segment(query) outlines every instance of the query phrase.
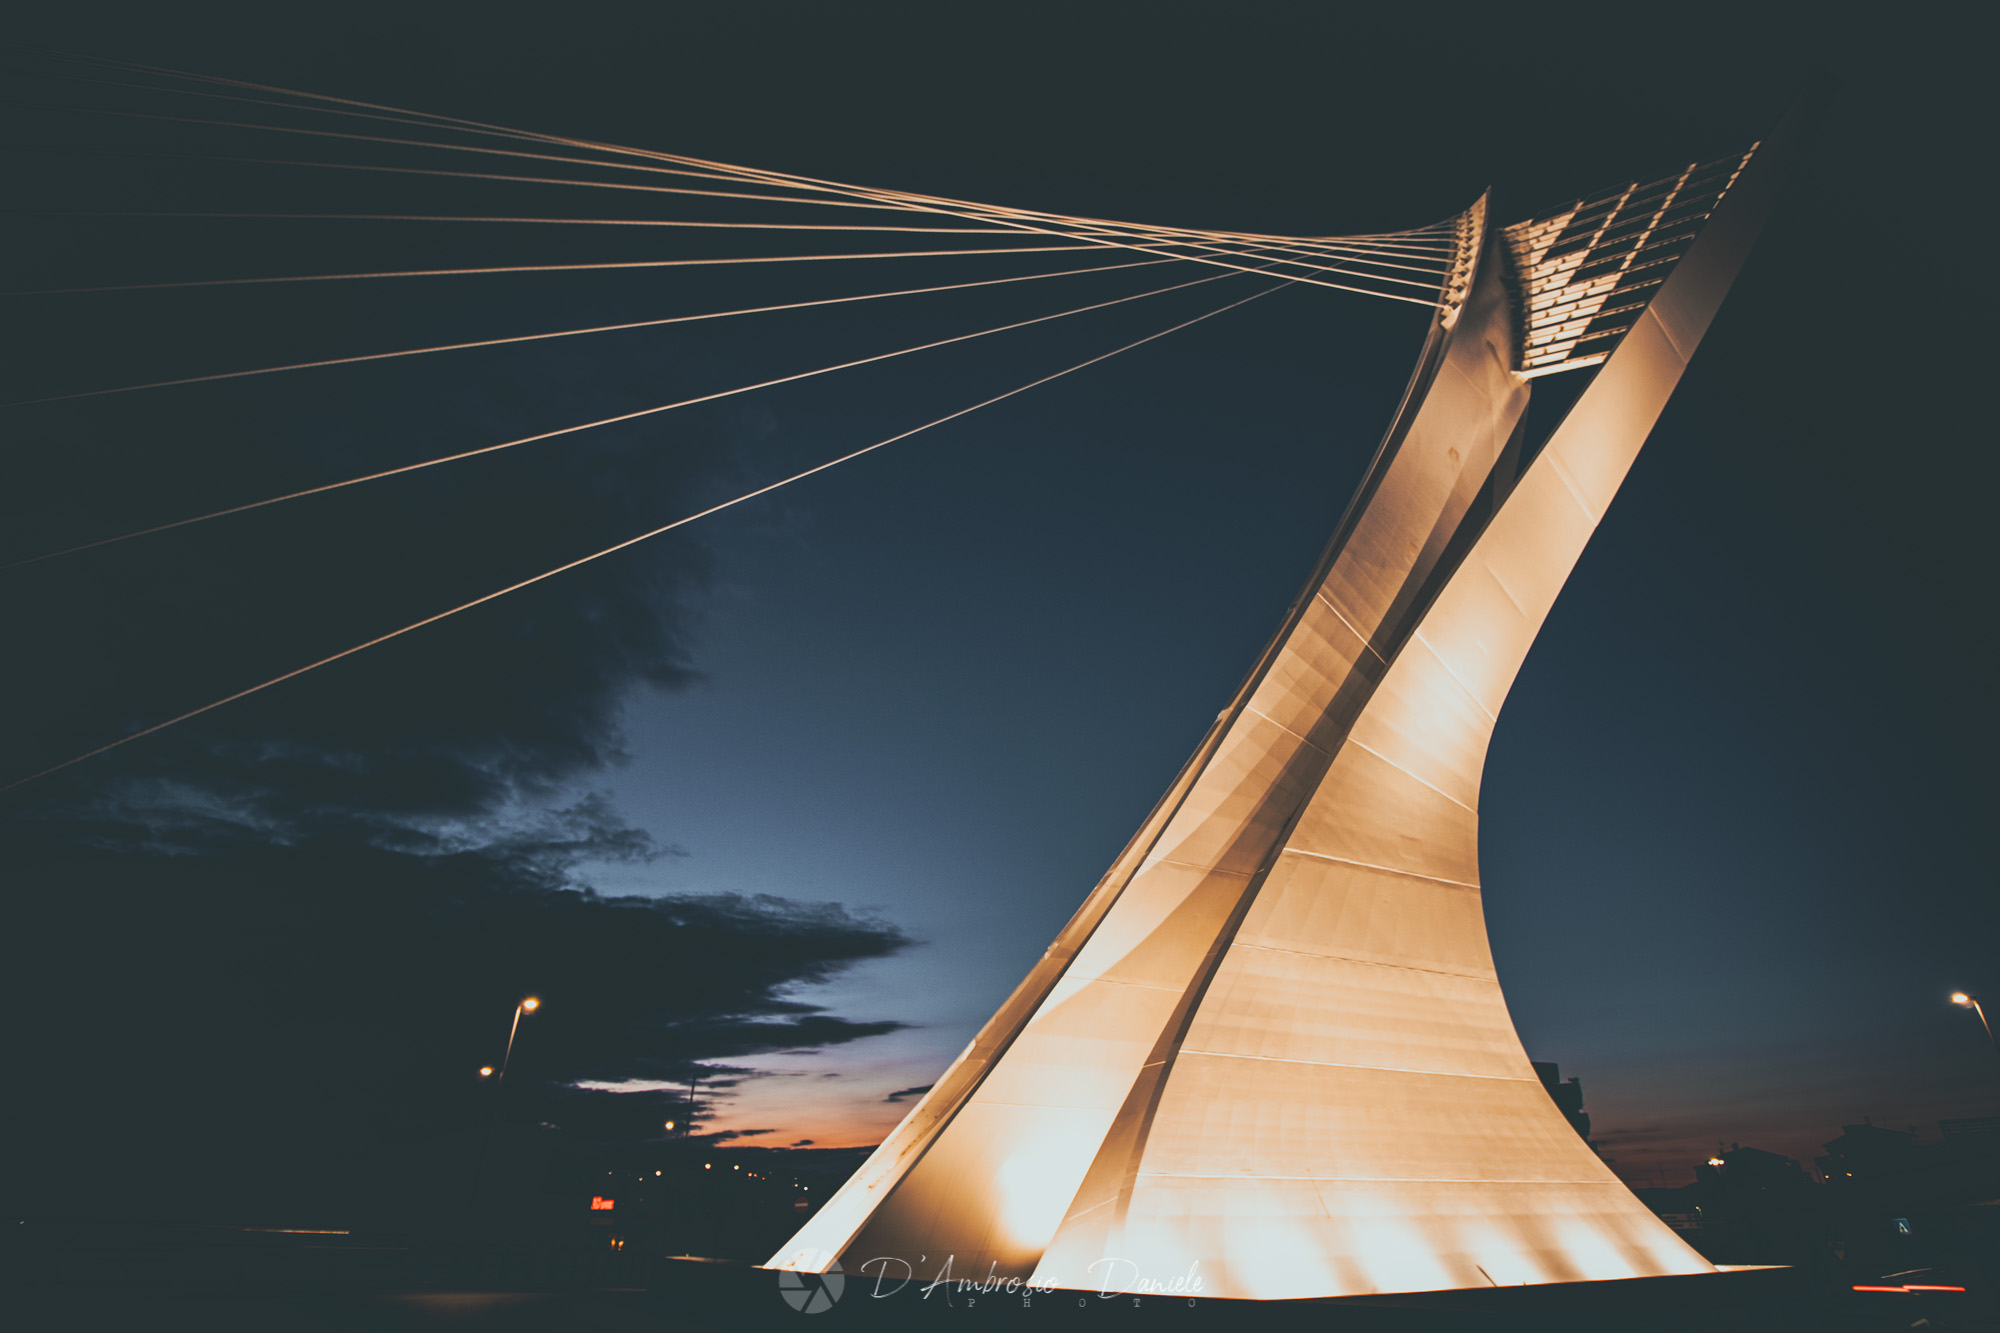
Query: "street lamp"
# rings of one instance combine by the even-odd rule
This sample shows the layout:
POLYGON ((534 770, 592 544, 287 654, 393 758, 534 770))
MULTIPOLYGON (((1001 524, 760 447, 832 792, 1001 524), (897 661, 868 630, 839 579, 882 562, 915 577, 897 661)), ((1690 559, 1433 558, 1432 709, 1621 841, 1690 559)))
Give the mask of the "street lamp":
POLYGON ((1971 1009, 1979 1018, 1995 1050, 1996 1056, 2000 1056, 2000 1037, 1996 1037, 1990 1022, 1987 1018, 1977 996, 1964 992, 1954 992, 1949 998, 1952 1003, 1958 1006, 1971 1009))
POLYGON ((481 1066, 478 1071, 479 1077, 483 1079, 492 1077, 495 1073, 493 1066, 481 1066))
POLYGON ((511 1056, 511 1052, 523 1013, 532 1013, 541 1006, 538 997, 530 996, 518 1001, 513 1017, 505 1054, 495 1084, 503 1082, 511 1056))

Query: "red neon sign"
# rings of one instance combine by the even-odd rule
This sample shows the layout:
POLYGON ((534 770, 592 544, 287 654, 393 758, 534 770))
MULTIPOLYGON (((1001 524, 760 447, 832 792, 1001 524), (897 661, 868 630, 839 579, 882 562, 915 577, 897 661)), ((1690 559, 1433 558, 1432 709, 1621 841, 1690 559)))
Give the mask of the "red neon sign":
POLYGON ((612 1211, 615 1206, 615 1199, 610 1197, 593 1196, 590 1203, 590 1210, 595 1211, 612 1211))

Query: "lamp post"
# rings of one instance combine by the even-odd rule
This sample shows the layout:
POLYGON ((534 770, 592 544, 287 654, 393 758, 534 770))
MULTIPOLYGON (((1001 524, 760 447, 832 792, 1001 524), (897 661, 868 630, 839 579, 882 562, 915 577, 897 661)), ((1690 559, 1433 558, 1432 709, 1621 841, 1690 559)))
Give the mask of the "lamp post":
POLYGON ((494 1091, 482 1098, 486 1103, 486 1125, 481 1146, 470 1162, 476 1172, 475 1183, 465 1197, 482 1201, 480 1206, 485 1214, 491 1214, 502 1186, 498 1176, 492 1168, 501 1103, 500 1088, 506 1074, 522 1016, 536 1011, 542 1002, 532 994, 518 1001, 514 1010, 503 1060, 497 1071, 491 1065, 481 1065, 478 1070, 480 1081, 494 1084, 494 1091))
POLYGON ((1996 1037, 1991 1024, 1984 1012, 1978 997, 1966 992, 1954 992, 1949 998, 1953 1004, 1970 1009, 1978 1016, 1995 1050, 1996 1056, 2000 1058, 2000 1037, 1996 1037))
POLYGON ((529 996, 518 1002, 514 1012, 507 1044, 502 1064, 495 1081, 497 1085, 503 1082, 521 1019, 524 1014, 533 1013, 539 1008, 540 1002, 537 997, 529 996))

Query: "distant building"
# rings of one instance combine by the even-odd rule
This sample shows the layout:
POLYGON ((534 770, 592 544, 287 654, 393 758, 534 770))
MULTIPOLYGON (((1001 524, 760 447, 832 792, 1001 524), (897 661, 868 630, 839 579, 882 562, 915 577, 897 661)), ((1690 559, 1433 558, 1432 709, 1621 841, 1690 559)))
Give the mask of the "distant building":
POLYGON ((1568 1122, 1587 1143, 1591 1138, 1591 1118, 1583 1109, 1583 1094, 1579 1079, 1574 1077, 1562 1081, 1558 1062, 1532 1062, 1534 1071, 1568 1122))
POLYGON ((1698 1234, 1703 1254, 1718 1262, 1799 1264, 1806 1263, 1811 1245, 1809 1218, 1813 1188, 1810 1179, 1793 1158, 1734 1143, 1711 1160, 1695 1167, 1696 1183, 1688 1192, 1702 1227, 1698 1234))
POLYGON ((1695 1169, 1698 1182, 1720 1187, 1731 1195, 1793 1191, 1809 1182, 1805 1173, 1793 1159, 1763 1150, 1733 1144, 1710 1163, 1698 1165, 1695 1169))
POLYGON ((1838 1185, 1855 1184, 1885 1184, 1904 1181, 1918 1169, 1918 1148, 1914 1134, 1887 1129, 1865 1122, 1859 1125, 1844 1125, 1842 1136, 1825 1144, 1826 1155, 1814 1159, 1827 1183, 1838 1185))
POLYGON ((1946 1146, 1956 1152, 1980 1155, 2000 1155, 2000 1115, 1939 1121, 1938 1126, 1946 1146))
POLYGON ((1702 1204, 1705 1195, 1699 1183, 1675 1187, 1636 1187, 1633 1192, 1649 1209, 1687 1242, 1701 1250, 1704 1230, 1707 1221, 1702 1204))

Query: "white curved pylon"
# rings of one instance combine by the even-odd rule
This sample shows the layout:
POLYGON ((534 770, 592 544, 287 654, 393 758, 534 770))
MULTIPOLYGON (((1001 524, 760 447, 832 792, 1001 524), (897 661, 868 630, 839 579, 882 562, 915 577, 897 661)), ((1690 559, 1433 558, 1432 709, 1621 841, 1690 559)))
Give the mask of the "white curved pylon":
POLYGON ((1205 1297, 1296 1298, 1713 1272, 1712 1267, 1636 1200, 1577 1135, 1536 1078, 1511 1024, 1488 951, 1479 893, 1477 818, 1480 776, 1495 719, 1535 635, 1681 375, 1771 206, 1781 148, 1774 139, 1741 157, 1631 184, 1502 232, 1487 226, 1484 200, 1463 218, 1461 264, 1396 422, 1314 574, 1271 645, 1159 806, 1014 995, 882 1146, 767 1266, 815 1272, 833 1255, 847 1272, 932 1275, 949 1257, 955 1277, 1018 1276, 1063 1289, 1164 1290, 1197 1274, 1205 1297), (1546 442, 1528 440, 1523 421, 1535 376, 1585 366, 1596 376, 1546 442))

